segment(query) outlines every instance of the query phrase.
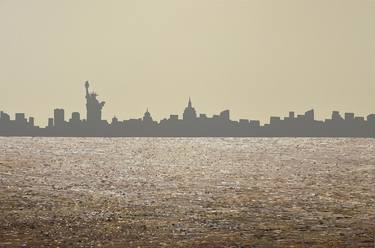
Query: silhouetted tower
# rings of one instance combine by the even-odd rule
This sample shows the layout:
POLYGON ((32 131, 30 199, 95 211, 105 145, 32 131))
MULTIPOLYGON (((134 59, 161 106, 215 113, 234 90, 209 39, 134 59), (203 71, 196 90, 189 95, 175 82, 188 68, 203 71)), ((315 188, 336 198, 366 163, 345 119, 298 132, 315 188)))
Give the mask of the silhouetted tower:
POLYGON ((332 114, 332 120, 337 121, 342 121, 343 119, 339 112, 340 111, 333 111, 332 114))
POLYGON ((25 118, 25 114, 23 113, 16 113, 15 116, 15 121, 18 126, 25 126, 27 123, 27 119, 25 118))
POLYGON ((309 121, 314 121, 314 110, 312 109, 306 112, 305 113, 305 119, 309 121))
POLYGON ((189 96, 189 100, 188 105, 185 109, 183 115, 183 120, 195 120, 197 117, 196 111, 192 106, 191 100, 189 96))
POLYGON ((78 112, 73 112, 71 116, 72 121, 76 122, 80 122, 80 113, 78 112))
POLYGON ((48 118, 48 128, 52 128, 54 125, 54 119, 52 118, 48 118))
POLYGON ((55 127, 60 127, 64 126, 65 120, 64 113, 64 109, 55 109, 54 112, 54 123, 55 127))
POLYGON ((89 83, 87 80, 85 84, 86 92, 86 100, 87 116, 87 120, 88 124, 100 124, 102 119, 102 109, 105 103, 106 102, 100 102, 97 100, 97 96, 98 96, 95 92, 89 93, 89 83))
POLYGON ((71 116, 71 119, 69 120, 70 124, 75 125, 75 126, 80 124, 81 122, 80 117, 80 113, 78 112, 73 112, 71 116))
POLYGON ((229 110, 225 110, 220 113, 220 117, 222 120, 229 121, 230 119, 230 112, 229 110))

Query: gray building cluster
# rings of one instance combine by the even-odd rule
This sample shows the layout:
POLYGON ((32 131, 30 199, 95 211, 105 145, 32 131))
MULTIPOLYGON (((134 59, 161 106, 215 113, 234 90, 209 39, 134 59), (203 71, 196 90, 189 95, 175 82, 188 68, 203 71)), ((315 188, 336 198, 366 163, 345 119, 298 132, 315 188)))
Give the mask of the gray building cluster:
POLYGON ((89 82, 85 82, 86 94, 86 119, 81 119, 80 113, 73 112, 70 119, 66 120, 64 109, 55 109, 53 118, 48 118, 48 125, 43 128, 34 125, 34 117, 26 118, 25 113, 17 113, 13 121, 6 112, 0 111, 0 135, 5 136, 57 136, 80 137, 375 137, 375 114, 369 114, 367 118, 356 116, 352 113, 345 113, 343 117, 338 111, 333 111, 331 119, 327 119, 323 121, 315 120, 314 110, 310 110, 301 115, 296 116, 294 112, 289 112, 288 116, 283 118, 271 116, 269 124, 261 125, 259 121, 243 119, 236 121, 231 121, 229 110, 224 110, 220 114, 209 117, 205 114, 198 115, 189 97, 188 104, 183 113, 182 119, 177 115, 172 115, 158 122, 153 120, 151 114, 147 109, 142 118, 120 121, 114 116, 110 122, 102 119, 102 112, 105 102, 99 102, 96 92, 89 92, 89 82))

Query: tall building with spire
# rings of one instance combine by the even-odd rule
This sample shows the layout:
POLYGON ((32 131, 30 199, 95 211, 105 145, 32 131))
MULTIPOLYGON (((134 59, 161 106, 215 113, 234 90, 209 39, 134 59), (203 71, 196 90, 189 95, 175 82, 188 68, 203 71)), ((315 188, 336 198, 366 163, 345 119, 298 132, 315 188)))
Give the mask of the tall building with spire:
POLYGON ((90 125, 98 125, 101 123, 102 119, 102 110, 105 104, 105 102, 99 102, 97 98, 98 95, 94 92, 89 93, 89 83, 87 80, 85 84, 86 92, 86 99, 87 119, 87 123, 90 125))
POLYGON ((195 108, 193 107, 192 106, 191 98, 189 97, 188 105, 185 109, 183 115, 183 120, 187 120, 187 121, 191 120, 195 120, 197 118, 197 114, 195 108))

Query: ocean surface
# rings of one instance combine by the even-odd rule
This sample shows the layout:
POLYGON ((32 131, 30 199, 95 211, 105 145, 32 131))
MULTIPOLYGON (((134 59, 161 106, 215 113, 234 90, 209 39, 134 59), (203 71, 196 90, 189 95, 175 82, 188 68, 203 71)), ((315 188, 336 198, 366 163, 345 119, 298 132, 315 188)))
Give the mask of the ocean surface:
POLYGON ((12 138, 0 137, 0 247, 215 247, 373 247, 375 230, 375 139, 317 138, 28 138, 12 138))

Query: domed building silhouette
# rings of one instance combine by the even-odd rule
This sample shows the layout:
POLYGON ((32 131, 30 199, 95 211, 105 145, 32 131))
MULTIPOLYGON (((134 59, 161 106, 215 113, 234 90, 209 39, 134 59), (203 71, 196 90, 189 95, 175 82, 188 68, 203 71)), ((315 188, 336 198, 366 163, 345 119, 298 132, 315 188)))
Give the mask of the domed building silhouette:
POLYGON ((148 107, 146 111, 144 114, 143 119, 143 123, 148 124, 153 124, 154 122, 148 109, 148 107))

